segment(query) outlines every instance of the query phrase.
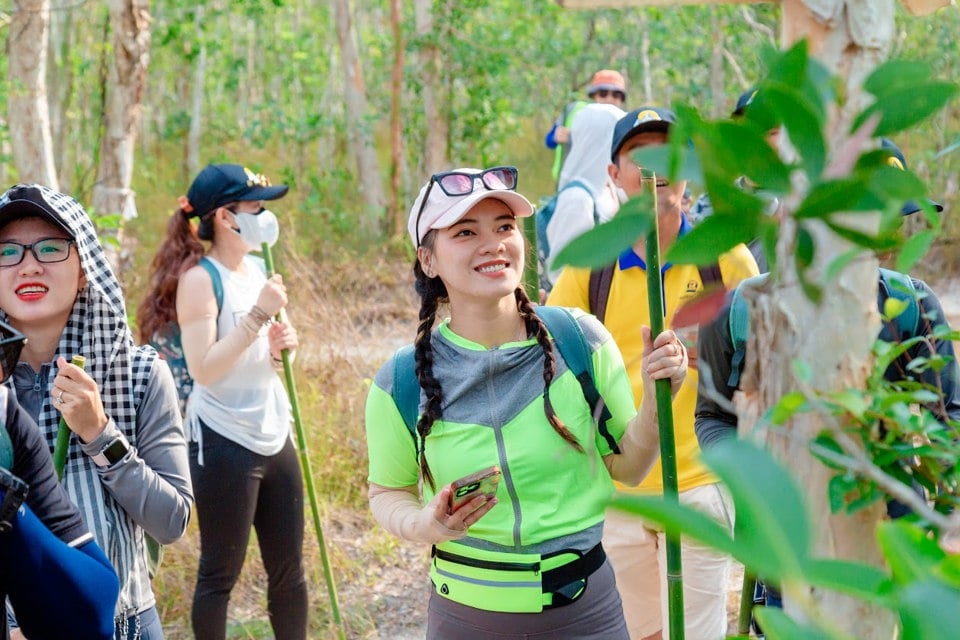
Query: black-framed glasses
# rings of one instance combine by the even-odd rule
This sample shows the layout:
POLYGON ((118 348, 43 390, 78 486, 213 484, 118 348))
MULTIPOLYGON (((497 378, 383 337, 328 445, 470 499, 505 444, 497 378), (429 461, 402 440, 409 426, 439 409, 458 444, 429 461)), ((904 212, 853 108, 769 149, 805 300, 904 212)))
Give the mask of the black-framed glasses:
POLYGON ((0 242, 0 267, 9 267, 19 265, 23 260, 28 249, 36 260, 41 263, 55 263, 67 260, 70 254, 70 246, 76 242, 72 239, 66 238, 44 238, 29 244, 24 244, 11 241, 0 242))
POLYGON ((420 205, 416 218, 417 248, 421 245, 422 239, 420 235, 419 223, 434 184, 438 184, 445 194, 452 197, 465 196, 473 193, 478 177, 486 190, 509 190, 516 191, 517 185, 518 169, 514 166, 497 166, 477 172, 453 171, 437 173, 432 175, 426 191, 420 205))
POLYGON ((0 321, 0 383, 5 382, 12 373, 16 365, 19 360, 22 349, 27 340, 24 335, 5 322, 0 321))

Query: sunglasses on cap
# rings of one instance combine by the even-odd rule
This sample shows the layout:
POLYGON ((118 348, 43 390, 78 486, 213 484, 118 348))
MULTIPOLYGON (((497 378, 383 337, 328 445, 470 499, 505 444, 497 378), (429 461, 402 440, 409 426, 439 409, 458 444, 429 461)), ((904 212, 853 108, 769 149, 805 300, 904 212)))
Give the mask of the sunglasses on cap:
POLYGON ((594 92, 593 96, 598 96, 602 98, 607 98, 608 96, 612 96, 622 101, 626 101, 626 96, 623 92, 614 90, 613 91, 606 89, 600 89, 594 92))
POLYGON ((478 172, 451 171, 433 174, 420 205, 416 218, 417 246, 421 245, 422 238, 420 237, 419 224, 433 185, 437 184, 446 195, 452 197, 465 196, 474 192, 476 179, 479 178, 484 187, 488 190, 516 190, 518 171, 515 166, 497 166, 478 172))
POLYGON ((5 322, 0 321, 0 382, 5 382, 11 374, 19 360, 22 349, 27 340, 24 335, 5 322))

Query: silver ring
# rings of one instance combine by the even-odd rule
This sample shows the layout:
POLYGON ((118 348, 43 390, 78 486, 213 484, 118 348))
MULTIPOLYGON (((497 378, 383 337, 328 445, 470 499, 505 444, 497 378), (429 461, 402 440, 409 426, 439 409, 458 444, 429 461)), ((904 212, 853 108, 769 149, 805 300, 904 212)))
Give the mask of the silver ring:
POLYGON ((64 392, 65 391, 61 390, 56 398, 56 405, 60 407, 63 403, 63 398, 64 392))

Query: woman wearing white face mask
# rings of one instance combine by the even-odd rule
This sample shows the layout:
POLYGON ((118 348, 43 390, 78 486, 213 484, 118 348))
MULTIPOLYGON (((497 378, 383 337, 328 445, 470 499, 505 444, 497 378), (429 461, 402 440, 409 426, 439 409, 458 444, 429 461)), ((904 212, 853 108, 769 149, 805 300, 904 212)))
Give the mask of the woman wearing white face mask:
POLYGON ((251 527, 255 528, 268 579, 268 608, 275 637, 279 640, 305 640, 307 624, 307 595, 302 563, 303 497, 300 468, 291 438, 289 401, 275 368, 284 349, 296 349, 297 332, 286 322, 271 322, 288 302, 281 276, 266 277, 261 261, 247 254, 277 240, 277 218, 261 205, 286 195, 286 185, 271 186, 265 177, 236 164, 209 165, 196 177, 170 223, 167 236, 151 266, 151 289, 141 306, 138 319, 141 337, 148 337, 172 320, 179 323, 184 357, 194 383, 186 407, 185 426, 190 442, 190 462, 201 536, 201 554, 192 611, 193 633, 198 640, 225 639, 228 598, 241 570, 251 527), (213 264, 222 286, 222 306, 218 301, 213 277, 201 257, 213 264), (199 240, 211 241, 207 251, 199 240), (199 217, 198 227, 190 221, 199 217))

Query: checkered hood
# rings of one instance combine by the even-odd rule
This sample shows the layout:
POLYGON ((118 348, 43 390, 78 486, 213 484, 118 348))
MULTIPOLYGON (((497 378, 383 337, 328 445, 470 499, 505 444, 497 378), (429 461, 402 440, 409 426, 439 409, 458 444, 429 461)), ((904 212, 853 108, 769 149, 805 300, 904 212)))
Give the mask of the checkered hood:
MULTIPOLYGON (((106 413, 135 447, 137 439, 136 411, 145 391, 157 353, 148 347, 136 347, 128 325, 122 289, 107 260, 91 220, 81 205, 73 198, 40 185, 25 185, 39 188, 44 199, 59 215, 74 236, 83 272, 86 276, 86 287, 78 293, 54 357, 62 356, 69 361, 74 354, 86 356, 85 370, 98 384, 106 413)), ((143 590, 139 579, 133 578, 139 564, 135 556, 142 551, 142 531, 103 487, 94 464, 81 450, 76 435, 71 435, 63 483, 99 543, 110 559, 121 578, 122 587, 117 614, 136 606, 142 595, 130 592, 143 590)), ((59 416, 48 394, 43 401, 38 422, 53 451, 59 422, 59 416)), ((57 370, 52 366, 46 383, 50 389, 57 370)), ((0 207, 9 200, 10 190, 0 196, 0 207)))

